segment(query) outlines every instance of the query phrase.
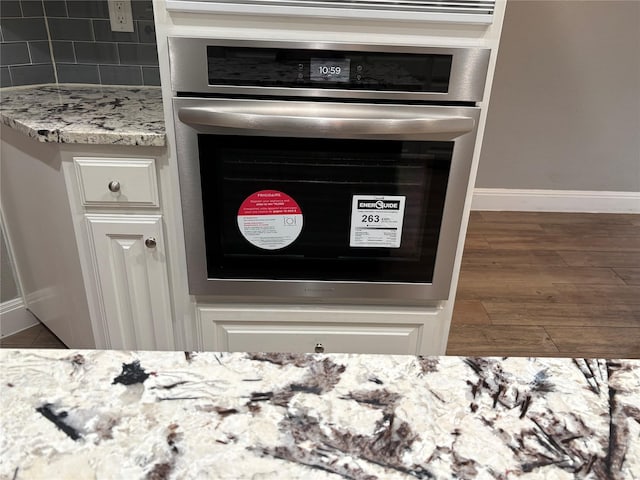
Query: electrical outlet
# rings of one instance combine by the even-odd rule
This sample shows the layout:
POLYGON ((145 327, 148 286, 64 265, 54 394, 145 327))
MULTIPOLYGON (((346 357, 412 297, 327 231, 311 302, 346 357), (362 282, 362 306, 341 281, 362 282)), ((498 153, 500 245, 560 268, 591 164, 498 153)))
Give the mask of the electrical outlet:
POLYGON ((110 21, 112 31, 125 32, 133 32, 134 28, 131 5, 131 0, 108 0, 108 5, 110 21))

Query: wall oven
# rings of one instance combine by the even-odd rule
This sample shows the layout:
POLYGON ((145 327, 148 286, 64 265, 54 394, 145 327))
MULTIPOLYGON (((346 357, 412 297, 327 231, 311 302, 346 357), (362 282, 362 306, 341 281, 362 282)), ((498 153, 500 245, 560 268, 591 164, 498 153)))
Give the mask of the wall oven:
POLYGON ((338 301, 422 303, 448 299, 467 189, 483 92, 490 50, 474 48, 431 48, 370 45, 169 38, 169 46, 177 154, 190 294, 281 299, 326 299, 338 301))

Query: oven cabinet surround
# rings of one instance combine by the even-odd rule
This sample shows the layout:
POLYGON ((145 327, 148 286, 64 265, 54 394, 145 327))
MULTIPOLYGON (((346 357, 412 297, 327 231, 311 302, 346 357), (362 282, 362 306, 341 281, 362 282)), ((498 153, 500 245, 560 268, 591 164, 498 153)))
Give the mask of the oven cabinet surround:
MULTIPOLYGON (((325 351, 417 353, 437 355, 445 353, 452 314, 473 189, 481 147, 506 1, 496 0, 492 23, 437 22, 419 18, 399 20, 391 15, 385 18, 359 18, 355 16, 332 17, 295 15, 295 9, 281 8, 278 14, 259 13, 248 6, 240 11, 180 11, 171 9, 168 0, 154 0, 154 12, 166 125, 169 149, 169 166, 173 171, 174 178, 178 178, 177 154, 172 100, 176 93, 172 89, 168 42, 171 37, 205 38, 224 40, 239 40, 361 44, 423 47, 486 48, 491 50, 483 98, 477 105, 481 110, 459 237, 455 239, 457 252, 447 299, 427 305, 378 304, 354 300, 350 306, 330 303, 329 299, 318 300, 314 305, 310 300, 250 298, 218 298, 190 296, 185 311, 195 311, 192 324, 189 320, 180 323, 182 330, 175 337, 185 339, 184 349, 190 348, 189 339, 196 339, 196 348, 208 350, 277 350, 313 352, 319 343, 325 351)), ((174 272, 179 285, 186 288, 187 280, 186 266, 182 265, 179 271, 174 272)), ((188 296, 187 292, 177 292, 177 299, 188 296)))
POLYGON ((28 308, 67 345, 73 348, 99 348, 172 350, 174 341, 164 225, 158 186, 158 170, 167 164, 165 148, 155 147, 42 143, 10 128, 2 127, 2 203, 28 308))
POLYGON ((423 308, 357 307, 289 306, 230 304, 225 306, 199 306, 197 310, 201 340, 201 349, 210 351, 255 352, 336 353, 416 354, 442 349, 438 342, 445 333, 446 323, 438 320, 438 309, 434 308, 429 314, 423 308))

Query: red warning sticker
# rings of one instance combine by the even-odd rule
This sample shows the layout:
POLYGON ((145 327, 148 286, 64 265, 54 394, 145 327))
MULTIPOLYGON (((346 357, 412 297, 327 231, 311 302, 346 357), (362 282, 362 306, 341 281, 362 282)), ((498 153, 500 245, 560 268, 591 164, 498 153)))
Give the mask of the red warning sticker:
POLYGON ((296 201, 285 193, 275 190, 262 190, 252 194, 244 200, 239 209, 237 218, 239 230, 245 239, 255 246, 267 250, 274 250, 283 248, 294 242, 302 232, 303 220, 302 211, 296 201))

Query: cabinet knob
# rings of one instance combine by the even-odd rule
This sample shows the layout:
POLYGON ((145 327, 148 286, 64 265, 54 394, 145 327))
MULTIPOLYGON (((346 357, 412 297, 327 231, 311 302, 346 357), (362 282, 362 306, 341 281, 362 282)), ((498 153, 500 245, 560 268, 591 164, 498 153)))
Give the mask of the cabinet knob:
POLYGON ((314 349, 315 353, 323 353, 325 349, 322 343, 317 343, 314 349))
POLYGON ((120 191, 121 187, 120 183, 119 182, 114 180, 114 181, 109 182, 108 187, 108 188, 111 192, 116 193, 120 191))
POLYGON ((145 239, 145 246, 148 248, 154 248, 157 246, 157 242, 155 238, 153 237, 147 237, 149 238, 145 239))

